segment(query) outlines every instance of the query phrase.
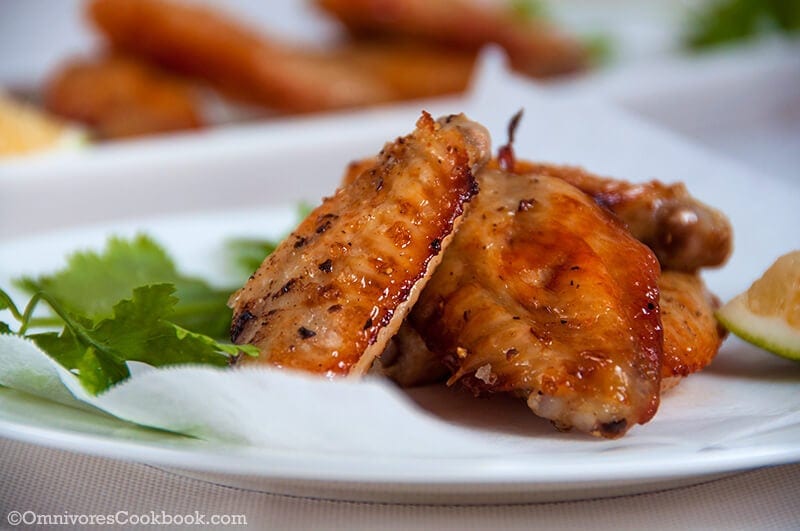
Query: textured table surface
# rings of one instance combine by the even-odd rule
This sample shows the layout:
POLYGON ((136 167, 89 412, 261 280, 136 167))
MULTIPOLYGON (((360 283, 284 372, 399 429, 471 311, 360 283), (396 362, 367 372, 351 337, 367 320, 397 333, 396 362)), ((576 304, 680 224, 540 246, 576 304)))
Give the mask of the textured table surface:
MULTIPOLYGON (((162 518, 179 515, 204 515, 207 521, 214 515, 243 515, 248 527, 263 529, 586 529, 800 529, 800 464, 755 470, 689 487, 617 498, 553 503, 482 506, 434 506, 355 503, 290 497, 226 487, 182 477, 150 466, 76 454, 4 439, 0 441, 0 528, 11 528, 15 518, 22 518, 24 522, 46 522, 46 516, 87 518, 91 515, 113 515, 129 524, 140 516, 162 518)), ((22 523, 21 528, 49 528, 22 523)), ((66 525, 61 528, 87 527, 66 525)))

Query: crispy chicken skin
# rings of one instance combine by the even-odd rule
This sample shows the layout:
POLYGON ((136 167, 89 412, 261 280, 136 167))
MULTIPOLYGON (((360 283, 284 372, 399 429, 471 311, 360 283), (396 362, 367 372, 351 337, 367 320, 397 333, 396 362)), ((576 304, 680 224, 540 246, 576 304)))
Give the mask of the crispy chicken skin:
POLYGON ((580 168, 565 166, 517 161, 514 172, 558 177, 575 186, 594 198, 597 203, 611 210, 624 222, 635 237, 649 246, 655 253, 664 269, 692 272, 704 267, 721 266, 732 252, 732 228, 728 219, 722 213, 692 197, 682 183, 667 185, 657 181, 639 184, 594 175, 580 168))
MULTIPOLYGON (((668 236, 658 231, 670 231, 672 226, 655 213, 659 209, 677 205, 699 212, 697 220, 705 220, 706 225, 695 226, 698 232, 689 234, 692 240, 697 240, 690 253, 677 245, 672 248, 678 253, 662 247, 660 256, 663 267, 674 267, 679 270, 664 270, 658 280, 664 343, 664 360, 662 370, 662 391, 670 388, 679 382, 681 378, 705 368, 717 354, 725 335, 719 328, 713 315, 720 302, 708 290, 697 272, 689 273, 682 270, 724 262, 730 252, 732 237, 732 227, 722 214, 692 198, 681 184, 666 185, 656 182, 639 184, 599 177, 578 168, 520 161, 515 161, 514 172, 529 175, 541 174, 561 178, 579 188, 616 213, 620 212, 637 227, 633 235, 653 241, 667 240, 668 236), (711 255, 707 256, 697 248, 705 245, 705 238, 710 238, 711 255), (608 201, 604 190, 613 190, 612 200, 608 201)), ((443 379, 437 354, 418 347, 419 343, 408 339, 414 335, 401 327, 405 339, 394 344, 377 370, 404 386, 421 385, 443 379)), ((370 159, 352 162, 342 181, 349 182, 364 167, 371 163, 370 159)), ((492 161, 487 167, 498 168, 498 162, 492 161)))
POLYGON ((105 139, 136 136, 178 130, 194 129, 202 126, 200 101, 196 91, 192 85, 155 67, 131 58, 114 55, 113 56, 71 61, 57 71, 47 84, 45 91, 45 104, 48 110, 58 115, 90 126, 97 137, 105 139))
POLYGON ((451 384, 460 380, 475 392, 511 392, 525 398, 531 410, 563 429, 571 428, 611 439, 622 435, 635 424, 647 422, 657 411, 662 361, 662 337, 657 288, 659 266, 651 251, 630 235, 621 223, 579 190, 560 179, 546 176, 515 175, 496 169, 486 169, 478 175, 481 192, 474 201, 452 243, 409 317, 411 324, 452 370, 451 384))
POLYGON ((363 375, 397 330, 448 245, 467 203, 478 190, 473 174, 487 161, 490 151, 488 131, 461 115, 453 115, 436 122, 424 112, 413 133, 386 145, 374 164, 326 200, 268 257, 243 288, 232 296, 230 304, 234 311, 231 335, 234 343, 257 345, 262 354, 252 361, 328 375, 363 375))
POLYGON ((719 300, 709 292, 699 275, 673 271, 664 271, 659 281, 661 314, 664 338, 664 361, 662 371, 662 391, 672 387, 685 377, 706 367, 717 354, 725 335, 714 316, 714 312, 720 305, 719 300))
POLYGON ((562 34, 546 23, 538 20, 525 21, 513 10, 472 0, 316 0, 319 6, 342 22, 351 33, 358 37, 400 38, 436 43, 458 49, 476 51, 487 44, 496 43, 505 48, 515 69, 535 77, 547 77, 584 70, 588 63, 587 53, 578 42, 562 34))
MULTIPOLYGON (((721 304, 708 290, 699 274, 664 270, 658 281, 660 296, 659 302, 663 332, 663 363, 661 373, 661 392, 668 391, 688 375, 700 371, 710 364, 718 352, 726 333, 718 324, 713 313, 721 304)), ((375 368, 376 372, 390 378, 402 387, 412 387, 445 381, 449 375, 443 362, 439 356, 429 350, 420 336, 408 323, 404 323, 386 351, 381 356, 375 368)))
MULTIPOLYGON (((701 268, 719 266, 725 263, 732 251, 733 241, 732 225, 724 214, 692 197, 681 182, 668 185, 659 182, 635 183, 595 175, 580 168, 543 163, 537 163, 517 160, 513 165, 513 171, 518 174, 541 175, 559 178, 571 184, 590 196, 600 205, 608 209, 624 222, 634 237, 647 245, 654 251, 663 269, 687 272, 695 272, 701 268)), ((370 164, 372 159, 353 161, 343 177, 343 183, 352 180, 361 168, 370 164)), ((499 168, 498 160, 492 160, 487 167, 499 168)))

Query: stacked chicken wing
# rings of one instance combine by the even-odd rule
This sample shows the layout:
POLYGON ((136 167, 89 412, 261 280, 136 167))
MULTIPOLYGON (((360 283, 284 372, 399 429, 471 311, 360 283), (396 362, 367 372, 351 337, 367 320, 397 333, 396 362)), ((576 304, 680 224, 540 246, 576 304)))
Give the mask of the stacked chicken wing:
POLYGON ((342 187, 303 222, 234 297, 233 341, 258 345, 262 356, 251 361, 331 375, 363 374, 382 351, 377 368, 404 385, 440 381, 462 385, 477 395, 507 392, 522 398, 536 415, 551 420, 556 427, 612 438, 650 420, 658 409, 662 391, 711 362, 723 339, 712 314, 717 303, 696 272, 702 267, 722 264, 731 250, 731 227, 723 215, 691 197, 682 185, 633 184, 595 176, 579 169, 515 161, 510 147, 503 148, 499 160, 488 161, 488 134, 481 126, 460 115, 434 121, 424 114, 413 133, 387 145, 376 158, 353 163, 342 187))

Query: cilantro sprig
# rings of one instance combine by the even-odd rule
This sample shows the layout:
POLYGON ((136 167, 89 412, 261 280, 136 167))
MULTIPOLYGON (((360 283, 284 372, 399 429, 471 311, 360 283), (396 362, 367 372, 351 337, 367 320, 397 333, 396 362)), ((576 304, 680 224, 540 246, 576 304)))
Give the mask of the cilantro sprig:
MULTIPOLYGON (((52 274, 17 279, 14 285, 31 295, 28 303, 21 310, 8 293, 0 289, 0 311, 7 310, 18 324, 16 332, 9 323, 0 321, 0 334, 14 334, 31 339, 44 351, 74 375, 89 392, 97 394, 130 376, 127 361, 143 362, 158 367, 181 364, 204 364, 223 367, 236 357, 243 355, 257 356, 259 351, 253 346, 232 345, 221 340, 227 337, 232 313, 226 302, 235 288, 217 288, 200 278, 182 274, 166 251, 149 236, 140 235, 130 239, 110 238, 103 252, 85 251, 70 255, 64 268, 52 274), (45 304, 51 311, 46 317, 36 310, 45 304)), ((251 274, 277 246, 276 241, 257 239, 234 239, 227 242, 227 254, 244 275, 251 274)), ((300 221, 310 213, 312 207, 300 203, 297 214, 300 221)))
POLYGON ((0 310, 6 309, 20 325, 15 333, 7 322, 0 322, 0 333, 12 333, 32 339, 42 350, 75 375, 88 391, 96 394, 130 376, 127 361, 144 362, 156 367, 191 363, 225 367, 235 356, 259 354, 255 347, 230 345, 216 340, 227 332, 231 314, 225 303, 232 290, 213 288, 203 280, 181 274, 162 247, 146 236, 139 236, 130 241, 112 237, 103 253, 87 252, 76 253, 69 258, 66 267, 55 274, 19 279, 17 285, 32 294, 28 304, 21 310, 7 293, 0 289, 0 310), (33 317, 41 302, 53 310, 49 317, 33 317), (60 332, 46 331, 29 333, 44 326, 61 327, 60 332))
MULTIPOLYGON (((201 279, 181 274, 164 249, 148 236, 140 235, 130 240, 113 237, 109 240, 103 253, 90 251, 78 252, 68 257, 66 267, 56 273, 37 277, 23 277, 15 282, 19 287, 30 294, 45 293, 55 302, 69 311, 96 320, 110 316, 114 305, 119 301, 129 296, 134 288, 148 284, 167 283, 174 285, 178 301, 175 305, 173 319, 176 324, 211 337, 222 338, 227 335, 231 316, 226 304, 232 290, 216 288, 201 279)), ((39 325, 54 324, 46 319, 33 322, 39 325)))

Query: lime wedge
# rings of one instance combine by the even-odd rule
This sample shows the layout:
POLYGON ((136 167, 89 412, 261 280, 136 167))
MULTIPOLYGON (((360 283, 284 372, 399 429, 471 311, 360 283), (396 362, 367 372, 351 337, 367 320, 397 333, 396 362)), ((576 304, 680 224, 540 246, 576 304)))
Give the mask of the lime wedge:
POLYGON ((800 251, 795 251, 781 257, 745 292, 737 296, 717 311, 716 316, 720 323, 733 333, 745 340, 772 353, 794 360, 800 361, 800 251))

